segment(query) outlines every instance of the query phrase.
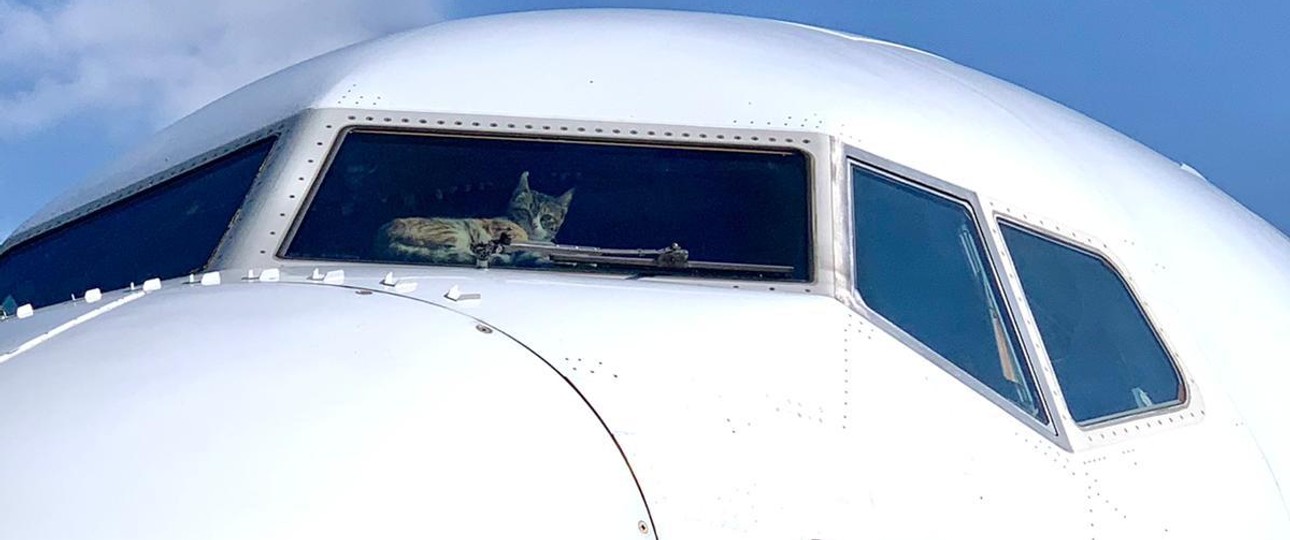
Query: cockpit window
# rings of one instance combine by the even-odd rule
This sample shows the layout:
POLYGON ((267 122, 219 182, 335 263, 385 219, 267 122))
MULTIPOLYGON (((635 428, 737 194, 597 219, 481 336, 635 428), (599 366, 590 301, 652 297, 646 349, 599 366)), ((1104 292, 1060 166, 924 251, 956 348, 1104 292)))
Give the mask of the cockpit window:
POLYGON ((807 156, 795 151, 759 151, 360 131, 345 136, 283 255, 293 258, 593 272, 798 281, 810 280, 809 174, 807 156))
POLYGON ((1085 424, 1181 402, 1184 396, 1180 375, 1124 281, 1104 259, 1088 252, 1073 248, 1008 223, 1002 223, 1002 230, 1049 357, 1073 418, 1079 423, 1085 424))
POLYGON ((272 138, 251 145, 86 216, 69 224, 16 246, 0 257, 0 309, 11 315, 15 306, 29 302, 37 307, 63 302, 92 288, 114 290, 152 278, 173 278, 203 269, 223 238, 255 179, 273 144, 272 138))
POLYGON ((1043 423, 1048 421, 1027 362, 969 207, 962 202, 890 179, 860 167, 853 167, 856 285, 864 304, 966 373, 1043 423))

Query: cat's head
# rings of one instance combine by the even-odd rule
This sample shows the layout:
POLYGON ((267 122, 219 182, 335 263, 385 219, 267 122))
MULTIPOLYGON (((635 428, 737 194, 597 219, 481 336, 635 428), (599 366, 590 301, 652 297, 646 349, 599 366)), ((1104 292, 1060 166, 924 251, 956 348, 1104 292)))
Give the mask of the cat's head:
POLYGON ((571 202, 574 190, 572 189, 557 197, 535 191, 530 188, 527 170, 522 175, 509 203, 508 217, 525 229, 530 240, 541 242, 552 242, 563 223, 571 202))

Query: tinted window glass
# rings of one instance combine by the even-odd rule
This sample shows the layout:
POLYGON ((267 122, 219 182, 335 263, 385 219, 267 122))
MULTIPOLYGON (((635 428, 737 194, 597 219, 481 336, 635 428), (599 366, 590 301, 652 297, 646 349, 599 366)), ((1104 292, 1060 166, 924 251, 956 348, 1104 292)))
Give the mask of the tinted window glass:
POLYGON ((808 161, 798 152, 735 151, 542 140, 529 140, 394 133, 351 132, 346 136, 285 253, 287 257, 364 261, 397 261, 421 264, 508 267, 531 269, 708 276, 744 279, 809 280, 808 161), (680 248, 669 255, 629 251, 675 246, 680 248))
POLYGON ((1029 303, 1073 418, 1078 422, 1084 423, 1177 402, 1184 397, 1179 375, 1124 281, 1103 259, 1005 223, 1002 229, 1029 303))
POLYGON ((10 305, 31 303, 37 307, 61 302, 92 288, 114 290, 152 278, 171 278, 198 271, 205 266, 241 205, 272 145, 270 139, 245 148, 15 247, 0 258, 0 301, 10 305))
POLYGON ((965 205, 854 167, 855 228, 858 290, 866 305, 981 382, 1045 423, 1048 418, 1036 393, 1032 375, 1023 354, 971 213, 965 205))

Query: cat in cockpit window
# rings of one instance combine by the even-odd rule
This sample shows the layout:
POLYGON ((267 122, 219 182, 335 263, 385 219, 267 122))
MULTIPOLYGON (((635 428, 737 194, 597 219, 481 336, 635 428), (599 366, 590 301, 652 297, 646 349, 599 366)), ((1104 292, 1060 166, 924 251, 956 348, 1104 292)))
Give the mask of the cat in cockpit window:
MULTIPOLYGON (((397 218, 382 226, 376 236, 374 251, 379 258, 447 264, 468 264, 477 262, 478 257, 472 248, 508 237, 510 242, 553 242, 565 218, 573 196, 573 188, 557 197, 535 191, 530 188, 527 171, 522 174, 509 202, 507 216, 494 218, 397 218)), ((514 257, 508 254, 490 255, 490 262, 509 264, 521 262, 518 258, 532 263, 542 258, 534 257, 514 257)))

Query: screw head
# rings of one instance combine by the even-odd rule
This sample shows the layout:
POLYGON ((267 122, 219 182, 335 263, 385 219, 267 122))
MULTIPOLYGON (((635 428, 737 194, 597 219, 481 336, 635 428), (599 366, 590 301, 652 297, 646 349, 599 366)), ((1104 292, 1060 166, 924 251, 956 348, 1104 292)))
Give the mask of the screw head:
POLYGON ((647 523, 643 520, 638 522, 638 529, 641 534, 649 534, 649 527, 647 523))
POLYGON ((490 334, 495 331, 491 328, 482 324, 477 324, 475 328, 480 332, 486 334, 490 334))

